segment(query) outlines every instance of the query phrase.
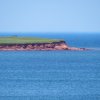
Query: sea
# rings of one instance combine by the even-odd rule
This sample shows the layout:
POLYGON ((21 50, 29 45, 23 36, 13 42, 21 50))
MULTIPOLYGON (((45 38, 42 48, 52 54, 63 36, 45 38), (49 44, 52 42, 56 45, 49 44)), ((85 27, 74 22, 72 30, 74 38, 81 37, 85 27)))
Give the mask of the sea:
POLYGON ((0 100, 100 100, 100 34, 98 33, 68 33, 70 34, 62 33, 54 33, 56 34, 50 33, 44 33, 46 34, 40 33, 1 33, 1 36, 8 36, 13 35, 22 36, 26 36, 33 37, 31 36, 49 38, 60 39, 64 39, 69 46, 90 48, 89 49, 91 50, 83 51, 32 51, 0 51, 0 100))

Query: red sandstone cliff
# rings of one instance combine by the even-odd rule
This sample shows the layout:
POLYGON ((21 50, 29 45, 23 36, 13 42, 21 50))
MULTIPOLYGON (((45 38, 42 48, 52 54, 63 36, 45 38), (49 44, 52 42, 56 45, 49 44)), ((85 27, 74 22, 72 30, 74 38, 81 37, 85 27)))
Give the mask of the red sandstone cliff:
POLYGON ((26 44, 0 44, 0 50, 86 50, 84 48, 80 48, 70 47, 64 42, 66 41, 59 41, 59 42, 45 43, 32 43, 28 44, 30 43, 26 44))

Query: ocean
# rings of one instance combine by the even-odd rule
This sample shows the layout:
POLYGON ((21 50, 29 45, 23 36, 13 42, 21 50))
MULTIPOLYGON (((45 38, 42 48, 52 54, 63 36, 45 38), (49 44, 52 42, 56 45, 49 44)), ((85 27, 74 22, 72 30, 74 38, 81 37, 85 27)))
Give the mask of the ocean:
MULTIPOLYGON (((17 36, 31 36, 51 38, 55 38, 64 39, 68 45, 78 47, 82 47, 91 48, 91 50, 85 51, 0 51, 0 100, 100 100, 100 35, 98 34, 20 34, 17 36)), ((2 34, 2 36, 5 36, 5 34, 2 34)))

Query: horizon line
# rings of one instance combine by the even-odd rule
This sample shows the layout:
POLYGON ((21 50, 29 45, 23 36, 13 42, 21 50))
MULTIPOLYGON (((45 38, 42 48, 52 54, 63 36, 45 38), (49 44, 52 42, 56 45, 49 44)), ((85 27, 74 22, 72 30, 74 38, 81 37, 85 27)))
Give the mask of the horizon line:
POLYGON ((49 33, 53 34, 51 33, 56 34, 62 34, 60 33, 67 34, 74 34, 72 33, 77 34, 81 34, 79 33, 84 34, 97 34, 95 33, 100 34, 100 32, 0 32, 0 34, 4 34, 2 33, 9 34, 14 34, 12 33, 17 34, 40 34, 38 33, 45 34, 51 34, 49 33))

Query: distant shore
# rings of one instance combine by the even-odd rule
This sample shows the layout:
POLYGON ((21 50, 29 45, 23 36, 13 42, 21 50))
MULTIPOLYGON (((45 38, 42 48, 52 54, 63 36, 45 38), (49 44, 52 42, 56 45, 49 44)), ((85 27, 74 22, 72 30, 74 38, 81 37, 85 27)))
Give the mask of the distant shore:
POLYGON ((73 47, 69 47, 64 40, 50 39, 36 38, 27 38, 13 37, 5 37, 1 38, 0 36, 0 50, 4 51, 11 50, 20 50, 18 51, 23 50, 76 50, 80 51, 87 50, 86 48, 79 48, 73 47))
POLYGON ((0 50, 4 51, 9 50, 18 50, 18 51, 22 50, 26 51, 24 50, 75 50, 76 52, 76 50, 80 51, 87 50, 86 48, 82 48, 70 47, 67 45, 65 41, 61 41, 59 42, 45 43, 32 43, 28 44, 30 43, 24 44, 3 44, 1 45, 0 43, 0 50))

